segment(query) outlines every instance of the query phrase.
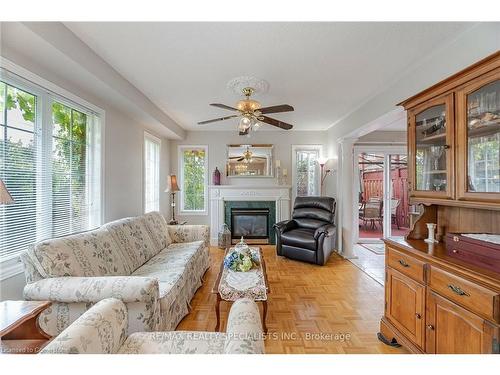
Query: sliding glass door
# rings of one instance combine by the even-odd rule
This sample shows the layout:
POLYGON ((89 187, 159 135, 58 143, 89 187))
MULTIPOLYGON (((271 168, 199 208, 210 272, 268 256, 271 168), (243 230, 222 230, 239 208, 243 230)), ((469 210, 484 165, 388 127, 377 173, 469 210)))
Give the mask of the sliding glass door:
POLYGON ((355 211, 354 231, 357 242, 380 242, 384 237, 399 236, 405 236, 409 229, 409 223, 408 212, 409 208, 407 178, 407 157, 405 148, 390 146, 355 146, 355 168, 358 173, 355 174, 354 188, 356 192, 353 207, 355 211))

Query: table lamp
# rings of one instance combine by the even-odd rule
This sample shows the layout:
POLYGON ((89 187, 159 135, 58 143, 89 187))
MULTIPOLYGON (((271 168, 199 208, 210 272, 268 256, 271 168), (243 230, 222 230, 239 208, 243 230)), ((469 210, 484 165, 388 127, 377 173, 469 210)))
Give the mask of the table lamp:
POLYGON ((3 181, 0 178, 0 204, 9 204, 14 203, 14 201, 12 197, 6 187, 3 181))
POLYGON ((177 225, 178 223, 176 219, 175 218, 175 196, 176 192, 180 191, 177 181, 176 175, 169 175, 168 177, 167 184, 167 188, 164 192, 170 192, 171 194, 171 209, 172 217, 168 224, 171 225, 177 225))

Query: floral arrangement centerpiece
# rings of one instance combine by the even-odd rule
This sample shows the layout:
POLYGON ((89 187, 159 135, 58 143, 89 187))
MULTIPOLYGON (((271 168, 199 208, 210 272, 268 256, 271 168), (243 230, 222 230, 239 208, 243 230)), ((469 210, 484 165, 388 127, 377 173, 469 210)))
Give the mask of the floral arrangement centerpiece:
POLYGON ((234 249, 227 254, 224 260, 224 266, 229 269, 233 271, 240 272, 247 272, 251 270, 254 266, 258 266, 259 260, 257 253, 250 248, 244 241, 242 236, 240 243, 237 244, 234 249))

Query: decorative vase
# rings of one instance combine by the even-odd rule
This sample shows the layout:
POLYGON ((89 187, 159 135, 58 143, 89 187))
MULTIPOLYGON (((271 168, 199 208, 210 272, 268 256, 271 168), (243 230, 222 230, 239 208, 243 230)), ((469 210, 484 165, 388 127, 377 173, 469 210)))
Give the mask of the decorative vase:
POLYGON ((221 174, 217 167, 216 167, 213 173, 213 185, 220 185, 221 183, 221 174))
POLYGON ((231 243, 231 233, 229 229, 227 224, 224 223, 221 228, 221 229, 218 234, 218 247, 222 249, 225 249, 230 247, 231 243))

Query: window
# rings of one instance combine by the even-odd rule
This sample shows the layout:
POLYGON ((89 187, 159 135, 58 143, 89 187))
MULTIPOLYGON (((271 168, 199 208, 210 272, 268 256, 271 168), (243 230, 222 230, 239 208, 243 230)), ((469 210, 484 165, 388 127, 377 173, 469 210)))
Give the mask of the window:
POLYGON ((180 195, 181 201, 180 205, 182 214, 206 214, 207 210, 207 188, 208 180, 207 176, 208 166, 208 146, 184 146, 179 146, 179 163, 181 190, 180 195))
POLYGON ((145 132, 144 143, 144 212, 147 213, 153 211, 159 211, 159 205, 160 207, 159 199, 160 183, 159 179, 160 167, 160 147, 161 141, 157 138, 145 132))
POLYGON ((320 182, 319 169, 317 161, 321 154, 321 146, 311 145, 306 145, 302 146, 292 146, 292 171, 293 191, 294 199, 298 196, 312 196, 320 194, 320 182))
POLYGON ((98 114, 38 87, 2 70, 2 78, 0 82, 0 176, 15 201, 12 205, 0 205, 0 262, 13 258, 30 245, 37 241, 96 228, 101 224, 101 201, 100 124, 98 114))

